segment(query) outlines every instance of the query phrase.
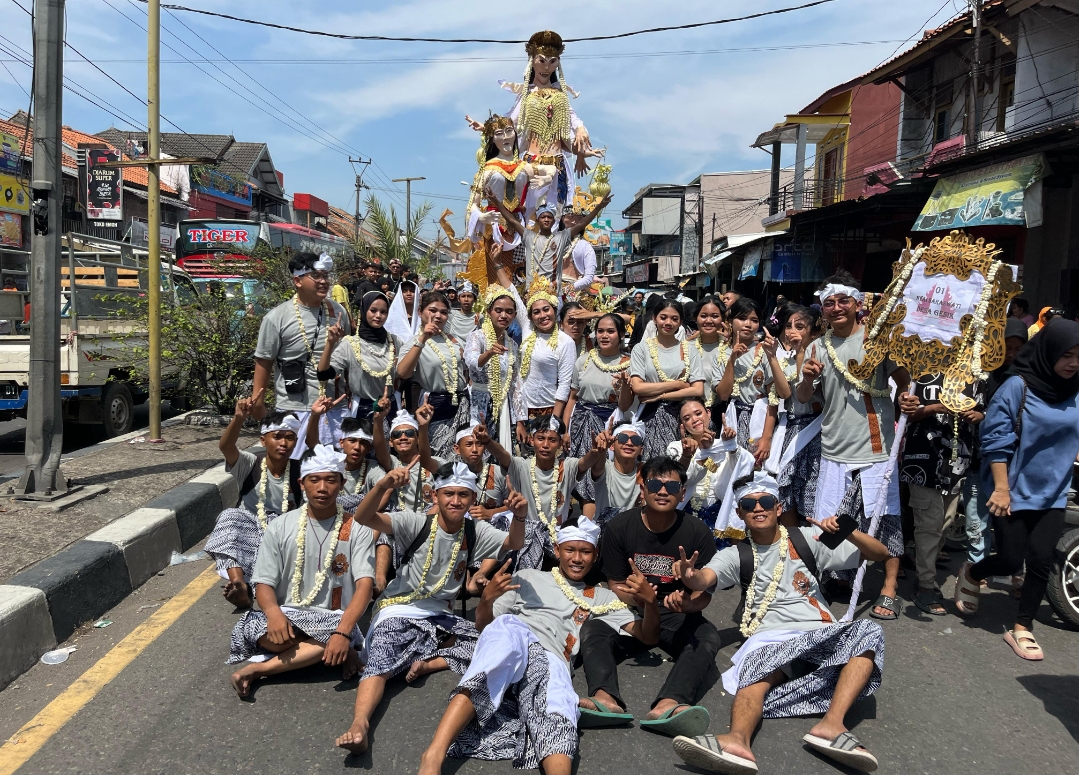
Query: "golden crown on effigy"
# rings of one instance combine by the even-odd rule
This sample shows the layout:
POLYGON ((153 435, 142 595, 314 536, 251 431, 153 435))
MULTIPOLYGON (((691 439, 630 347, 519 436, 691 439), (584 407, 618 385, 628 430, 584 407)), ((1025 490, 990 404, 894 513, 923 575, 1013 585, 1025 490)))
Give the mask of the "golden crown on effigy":
POLYGON ((544 300, 548 302, 551 306, 557 309, 559 305, 559 301, 549 280, 544 275, 536 274, 526 294, 526 308, 530 308, 535 301, 544 300))
POLYGON ((525 50, 529 57, 533 57, 539 54, 549 57, 561 56, 565 50, 565 46, 561 37, 558 33, 549 30, 545 30, 533 34, 525 46, 525 50))
POLYGON ((484 146, 493 139, 495 132, 499 129, 511 129, 515 128, 514 123, 510 118, 502 116, 498 114, 491 114, 487 120, 483 123, 482 136, 484 146))

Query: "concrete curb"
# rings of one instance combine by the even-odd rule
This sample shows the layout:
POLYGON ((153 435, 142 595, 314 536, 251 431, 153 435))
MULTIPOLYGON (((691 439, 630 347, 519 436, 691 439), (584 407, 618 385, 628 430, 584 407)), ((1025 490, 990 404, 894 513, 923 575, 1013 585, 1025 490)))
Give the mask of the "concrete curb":
POLYGON ((221 510, 239 502, 238 485, 221 464, 175 487, 141 507, 80 540, 0 585, 0 690, 32 666, 41 655, 69 637, 83 623, 99 617, 169 564, 173 551, 185 551, 209 535, 221 510))

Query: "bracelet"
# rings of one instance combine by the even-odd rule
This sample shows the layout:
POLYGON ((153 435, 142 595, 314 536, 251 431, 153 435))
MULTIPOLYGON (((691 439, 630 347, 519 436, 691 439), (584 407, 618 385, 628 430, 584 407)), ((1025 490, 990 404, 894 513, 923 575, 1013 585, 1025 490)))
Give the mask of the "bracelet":
POLYGON ((330 636, 336 635, 344 637, 351 642, 352 638, 351 634, 345 633, 338 631, 333 631, 330 636))
POLYGON ((515 522, 519 522, 523 523, 527 521, 527 514, 525 517, 519 518, 515 515, 513 517, 513 521, 515 522))

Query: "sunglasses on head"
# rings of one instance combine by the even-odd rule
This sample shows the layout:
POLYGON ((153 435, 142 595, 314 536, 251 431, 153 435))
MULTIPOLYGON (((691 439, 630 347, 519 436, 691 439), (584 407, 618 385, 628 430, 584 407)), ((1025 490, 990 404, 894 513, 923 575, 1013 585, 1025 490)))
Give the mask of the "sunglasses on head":
POLYGON ((657 494, 663 489, 670 495, 677 495, 683 487, 680 481, 664 481, 656 479, 651 479, 646 482, 646 487, 650 493, 657 494))
POLYGON ((629 443, 639 447, 643 447, 644 443, 643 439, 639 436, 635 434, 622 433, 615 434, 616 443, 623 444, 629 443))
POLYGON ((417 430, 411 428, 391 431, 389 439, 394 440, 403 436, 407 438, 415 438, 417 435, 417 430))
POLYGON ((746 512, 752 512, 758 504, 766 511, 773 509, 778 503, 776 496, 769 494, 763 494, 756 498, 747 496, 739 499, 738 504, 741 509, 746 512))

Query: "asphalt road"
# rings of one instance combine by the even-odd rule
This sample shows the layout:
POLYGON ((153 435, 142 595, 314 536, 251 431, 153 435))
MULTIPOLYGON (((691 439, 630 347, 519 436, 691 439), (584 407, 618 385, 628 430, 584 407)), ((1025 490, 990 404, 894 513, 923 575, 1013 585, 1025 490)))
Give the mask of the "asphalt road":
MULTIPOLYGON (((237 699, 228 682, 228 636, 238 614, 222 600, 216 583, 40 747, 18 772, 30 775, 50 773, 180 773, 217 774, 299 772, 336 773, 356 769, 385 774, 413 772, 442 712, 456 677, 449 673, 434 674, 408 688, 400 679, 391 683, 373 730, 371 753, 353 758, 333 746, 333 738, 349 725, 357 681, 342 682, 334 671, 316 667, 261 683, 250 703, 237 699)), ((908 604, 898 622, 886 623, 886 666, 883 685, 875 697, 857 704, 847 722, 881 761, 880 773, 972 775, 1076 772, 1079 749, 1079 634, 1059 628, 1044 605, 1036 631, 1048 657, 1041 663, 1022 662, 1000 639, 1004 623, 1016 604, 1004 591, 993 591, 984 598, 980 615, 969 623, 952 616, 929 618, 908 604)), ((0 694, 0 739, 10 742, 0 753, 0 772, 6 772, 3 760, 34 730, 19 730, 72 683, 159 608, 147 608, 177 595, 210 564, 199 562, 168 568, 105 617, 115 623, 104 629, 83 628, 70 641, 79 648, 62 666, 38 665, 0 694)), ((691 772, 674 754, 669 740, 633 727, 583 733, 577 773, 626 773, 691 772)), ((809 719, 765 721, 754 743, 761 772, 823 774, 845 771, 805 750, 799 739, 814 723, 809 719)), ((669 666, 657 656, 620 667, 622 686, 632 711, 644 713, 669 666)), ((730 619, 736 596, 722 592, 709 608, 727 643, 718 660, 724 669, 738 639, 730 619)), ((703 701, 712 714, 711 732, 726 732, 731 699, 716 685, 703 701)), ((449 760, 444 773, 510 773, 511 764, 449 760)), ((574 683, 584 692, 583 676, 579 670, 574 683)), ((868 583, 873 590, 880 582, 872 573, 868 583)))

